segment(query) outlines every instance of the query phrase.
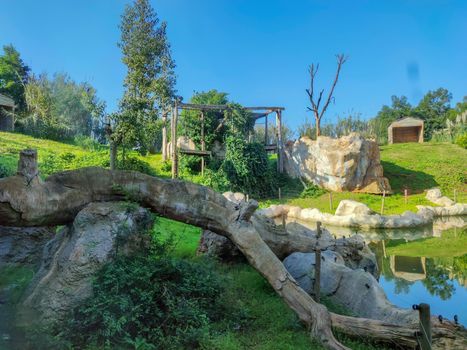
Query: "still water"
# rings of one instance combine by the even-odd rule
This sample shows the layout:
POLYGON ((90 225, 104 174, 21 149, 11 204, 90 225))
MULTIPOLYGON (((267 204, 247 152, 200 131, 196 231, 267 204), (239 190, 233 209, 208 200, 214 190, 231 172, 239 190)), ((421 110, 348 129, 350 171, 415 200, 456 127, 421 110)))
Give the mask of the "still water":
MULTIPOLYGON (((430 305, 432 314, 439 315, 452 320, 456 314, 460 323, 467 326, 467 217, 451 217, 436 220, 432 226, 414 229, 380 230, 364 231, 339 227, 323 226, 337 237, 348 236, 358 233, 362 235, 366 242, 376 255, 379 269, 379 282, 391 302, 399 307, 410 308, 413 304, 426 303, 430 305)), ((300 224, 315 229, 315 224, 300 222, 300 224)))

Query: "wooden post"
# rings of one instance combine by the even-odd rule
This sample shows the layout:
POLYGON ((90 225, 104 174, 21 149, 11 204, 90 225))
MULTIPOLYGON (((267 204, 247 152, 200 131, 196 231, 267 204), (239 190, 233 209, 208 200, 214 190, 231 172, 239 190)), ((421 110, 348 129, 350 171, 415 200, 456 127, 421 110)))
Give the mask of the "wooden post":
POLYGON ((314 290, 315 300, 318 304, 320 301, 320 286, 321 254, 321 250, 319 245, 319 241, 321 236, 321 222, 317 221, 317 240, 315 254, 315 273, 314 290))
POLYGON ((385 214, 384 213, 384 208, 385 198, 386 192, 384 189, 383 192, 381 207, 381 215, 385 214))
POLYGON ((265 145, 266 147, 269 143, 268 136, 268 115, 266 115, 265 118, 265 128, 264 126, 265 134, 265 145))
MULTIPOLYGON (((205 151, 205 141, 204 122, 205 124, 204 112, 205 111, 201 110, 201 150, 204 151, 205 151)), ((201 173, 203 177, 204 175, 205 163, 205 159, 203 155, 201 158, 201 173)))
POLYGON ((333 205, 332 194, 333 193, 329 192, 329 196, 330 208, 331 214, 333 210, 333 205))
POLYGON ((283 147, 282 132, 281 111, 277 109, 276 114, 277 135, 277 155, 278 159, 277 161, 278 167, 278 171, 279 173, 283 173, 284 169, 284 162, 283 147))
POLYGON ((177 143, 177 127, 178 111, 178 107, 177 100, 174 104, 172 115, 171 126, 171 145, 172 145, 171 149, 172 155, 172 179, 174 179, 178 177, 178 164, 177 143))
POLYGON ((408 190, 406 189, 404 189, 404 193, 405 205, 409 204, 408 203, 408 190))
POLYGON ((20 152, 19 160, 18 163, 17 174, 26 178, 28 183, 30 182, 39 174, 37 158, 37 150, 33 149, 25 149, 20 152))
POLYGON ((168 159, 167 148, 167 113, 165 110, 162 115, 163 126, 162 127, 162 160, 165 161, 168 159))
POLYGON ((280 202, 282 198, 281 193, 281 188, 279 186, 278 192, 279 200, 280 202))
POLYGON ((413 305, 413 309, 418 310, 419 312, 420 323, 420 327, 419 342, 421 350, 431 350, 432 341, 431 322, 431 317, 430 308, 429 304, 423 303, 417 305, 413 305))

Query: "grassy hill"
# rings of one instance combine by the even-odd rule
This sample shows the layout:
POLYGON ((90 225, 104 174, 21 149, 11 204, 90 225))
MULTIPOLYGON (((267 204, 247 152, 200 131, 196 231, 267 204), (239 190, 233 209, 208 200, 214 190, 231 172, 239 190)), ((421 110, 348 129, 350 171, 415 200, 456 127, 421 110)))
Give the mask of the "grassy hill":
MULTIPOLYGON (((417 211, 416 205, 433 205, 425 199, 424 190, 434 187, 440 187, 444 194, 452 198, 456 189, 458 202, 467 202, 467 150, 451 143, 427 143, 421 144, 412 143, 406 144, 385 145, 381 147, 381 158, 385 176, 389 179, 394 194, 385 199, 385 214, 399 214, 407 210, 417 211), (408 189, 409 196, 406 204, 403 193, 404 187, 408 189)), ((19 151, 26 148, 37 148, 39 158, 39 167, 42 175, 47 176, 54 172, 88 166, 108 166, 108 149, 104 146, 97 146, 93 148, 41 139, 19 134, 0 132, 0 173, 14 174, 16 168, 19 151)), ((332 193, 332 210, 330 206, 329 192, 315 198, 299 198, 301 187, 295 182, 291 182, 289 186, 282 188, 282 203, 307 207, 314 207, 326 212, 334 212, 341 199, 353 199, 365 203, 374 210, 379 212, 381 208, 381 196, 348 192, 338 193, 332 193)), ((170 167, 163 163, 160 154, 150 155, 143 157, 133 152, 131 156, 138 159, 152 169, 157 176, 170 177, 170 167)), ((201 177, 197 175, 183 174, 183 179, 194 182, 200 182, 201 177)), ((278 198, 271 198, 262 202, 262 206, 279 203, 278 198)))

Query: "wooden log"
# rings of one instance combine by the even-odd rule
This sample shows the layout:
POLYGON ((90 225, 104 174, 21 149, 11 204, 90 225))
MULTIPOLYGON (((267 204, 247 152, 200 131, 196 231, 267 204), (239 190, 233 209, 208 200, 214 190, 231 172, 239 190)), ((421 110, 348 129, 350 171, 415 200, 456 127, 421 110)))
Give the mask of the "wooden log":
POLYGON ((277 110, 276 113, 277 136, 277 158, 278 156, 277 164, 279 174, 284 172, 284 152, 283 148, 282 131, 282 121, 281 110, 277 110))

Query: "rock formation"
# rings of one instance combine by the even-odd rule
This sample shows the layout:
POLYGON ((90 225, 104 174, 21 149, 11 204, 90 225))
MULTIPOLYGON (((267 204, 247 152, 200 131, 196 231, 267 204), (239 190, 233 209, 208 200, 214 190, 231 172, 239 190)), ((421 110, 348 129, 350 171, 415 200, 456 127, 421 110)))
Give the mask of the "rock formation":
POLYGON ((391 189, 388 180, 383 177, 383 169, 380 163, 380 155, 377 143, 371 140, 366 140, 358 134, 352 134, 336 139, 320 136, 315 142, 307 137, 303 137, 293 143, 288 143, 285 148, 285 168, 287 173, 294 178, 303 178, 320 186, 333 191, 350 191, 372 193, 378 194, 383 192, 390 193, 391 189))
POLYGON ((92 294, 92 278, 101 267, 113 259, 119 254, 127 255, 139 251, 148 246, 149 238, 147 231, 152 225, 152 216, 148 210, 123 202, 101 203, 90 203, 80 211, 71 225, 63 227, 46 245, 44 249, 40 268, 25 293, 19 315, 26 321, 30 321, 32 315, 34 320, 44 323, 55 323, 63 320, 67 313, 92 294))
MULTIPOLYGON (((405 324, 411 324, 418 322, 418 313, 412 310, 399 308, 390 303, 381 287, 373 275, 361 269, 353 270, 346 266, 340 254, 335 252, 326 250, 322 252, 320 285, 321 294, 329 298, 333 303, 341 305, 358 316, 392 323, 405 324)), ((313 289, 315 278, 315 253, 293 253, 284 260, 284 264, 287 269, 303 289, 310 294, 313 294, 313 289)))

